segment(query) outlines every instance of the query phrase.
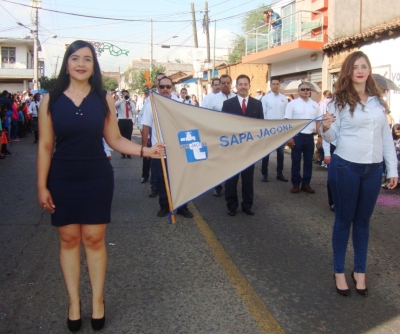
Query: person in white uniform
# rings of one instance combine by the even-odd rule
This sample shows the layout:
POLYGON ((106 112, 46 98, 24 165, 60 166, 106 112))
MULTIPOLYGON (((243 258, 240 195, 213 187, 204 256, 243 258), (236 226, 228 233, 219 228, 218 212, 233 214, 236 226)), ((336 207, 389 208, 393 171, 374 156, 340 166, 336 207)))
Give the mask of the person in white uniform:
MULTIPOLYGON (((320 124, 320 120, 312 122, 293 138, 288 141, 287 145, 291 147, 292 151, 291 152, 292 163, 291 174, 292 187, 291 192, 296 194, 301 190, 311 194, 316 192, 310 185, 312 174, 312 165, 314 150, 314 135, 317 131, 318 135, 317 146, 321 148, 322 142, 319 126, 320 124), (300 168, 302 156, 303 156, 303 176, 300 175, 300 168)), ((309 100, 310 88, 307 83, 301 83, 298 88, 299 97, 288 104, 285 111, 285 119, 314 119, 321 116, 319 105, 314 101, 310 99, 309 100)))
POLYGON ((201 103, 201 107, 205 108, 209 108, 208 103, 210 99, 211 99, 213 95, 219 93, 221 89, 220 86, 220 80, 219 78, 215 78, 212 80, 211 87, 212 91, 211 93, 204 96, 201 103))
MULTIPOLYGON (((288 103, 286 96, 279 92, 281 85, 279 78, 271 78, 270 82, 271 84, 271 92, 267 93, 261 100, 263 108, 264 115, 264 119, 275 120, 284 119, 285 114, 285 110, 288 103)), ((289 182, 283 175, 284 150, 286 143, 276 149, 277 155, 277 179, 284 182, 289 182)), ((262 177, 261 182, 268 182, 268 169, 269 159, 270 153, 262 159, 262 165, 261 169, 262 177)))
MULTIPOLYGON (((236 96, 236 94, 232 93, 231 90, 232 80, 230 76, 225 74, 220 77, 221 92, 214 94, 210 97, 207 108, 212 109, 217 111, 221 111, 224 101, 225 101, 236 96)), ((219 197, 221 196, 222 188, 222 184, 221 184, 217 186, 216 186, 213 193, 215 197, 219 197)))

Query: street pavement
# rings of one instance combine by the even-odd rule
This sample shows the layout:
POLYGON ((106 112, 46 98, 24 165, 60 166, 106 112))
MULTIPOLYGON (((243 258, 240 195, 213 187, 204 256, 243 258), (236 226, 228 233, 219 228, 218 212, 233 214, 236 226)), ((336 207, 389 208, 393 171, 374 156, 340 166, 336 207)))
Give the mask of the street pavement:
MULTIPOLYGON (((140 158, 122 159, 117 152, 113 152, 115 184, 111 223, 108 227, 106 241, 108 256, 107 276, 105 289, 106 323, 103 333, 377 333, 400 333, 400 242, 400 190, 381 191, 371 223, 367 281, 370 295, 366 298, 356 294, 353 286, 351 298, 344 298, 336 294, 333 280, 331 238, 333 215, 328 206, 326 191, 327 169, 314 165, 312 185, 316 190, 316 194, 290 194, 290 184, 275 180, 276 154, 272 153, 270 161, 270 182, 261 182, 260 163, 256 163, 254 216, 248 216, 239 211, 235 217, 228 217, 224 197, 215 198, 211 190, 193 201, 189 207, 195 214, 193 220, 177 216, 176 224, 168 224, 167 218, 157 218, 158 198, 148 198, 149 184, 140 184, 141 162, 140 158)), ((0 161, 0 333, 66 333, 67 297, 58 260, 58 231, 50 223, 50 214, 42 210, 37 203, 35 158, 37 147, 29 137, 12 144, 13 156, 0 161)), ((82 268, 81 291, 83 324, 81 333, 92 333, 91 325, 90 284, 82 250, 82 268)), ((350 240, 347 258, 347 276, 349 285, 353 254, 350 240)), ((285 154, 284 176, 290 178, 290 155, 285 154)), ((134 130, 134 140, 139 140, 138 131, 134 130)))

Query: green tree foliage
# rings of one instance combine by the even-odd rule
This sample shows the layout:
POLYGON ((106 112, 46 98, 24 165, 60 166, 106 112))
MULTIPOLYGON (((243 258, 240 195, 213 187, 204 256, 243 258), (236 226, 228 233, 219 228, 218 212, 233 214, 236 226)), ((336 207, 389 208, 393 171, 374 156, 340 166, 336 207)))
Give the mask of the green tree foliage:
POLYGON ((241 61, 242 57, 245 53, 245 36, 241 36, 237 35, 232 44, 232 49, 229 55, 228 56, 228 61, 231 65, 231 63, 235 63, 241 61))
POLYGON ((102 78, 103 83, 103 87, 104 89, 109 91, 113 91, 118 87, 118 83, 116 79, 112 77, 103 75, 102 78))
POLYGON ((48 78, 47 76, 42 76, 39 80, 40 84, 40 88, 44 89, 48 91, 53 89, 55 85, 57 78, 55 77, 48 78))
MULTIPOLYGON (((233 41, 231 51, 228 57, 228 62, 232 63, 240 61, 245 54, 246 48, 246 37, 245 33, 251 30, 259 27, 264 24, 264 19, 263 12, 271 7, 263 4, 258 7, 258 9, 253 11, 249 12, 243 17, 241 25, 242 35, 237 35, 233 41)), ((267 27, 259 29, 259 32, 267 31, 267 27)))
MULTIPOLYGON (((147 91, 146 82, 145 75, 144 77, 145 70, 141 70, 137 71, 132 71, 127 75, 131 75, 132 82, 130 84, 130 89, 134 91, 136 91, 137 90, 139 94, 145 93, 147 91)), ((152 83, 153 83, 158 73, 164 73, 165 71, 165 67, 161 66, 153 65, 152 70, 150 74, 150 79, 152 83)))

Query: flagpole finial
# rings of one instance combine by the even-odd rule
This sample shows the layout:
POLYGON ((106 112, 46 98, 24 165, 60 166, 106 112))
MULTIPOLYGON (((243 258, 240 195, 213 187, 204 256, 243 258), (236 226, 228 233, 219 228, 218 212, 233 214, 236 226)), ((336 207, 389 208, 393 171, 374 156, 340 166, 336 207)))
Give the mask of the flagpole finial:
POLYGON ((148 71, 147 70, 144 72, 144 76, 146 80, 146 87, 150 90, 152 88, 152 84, 150 79, 150 75, 148 71))

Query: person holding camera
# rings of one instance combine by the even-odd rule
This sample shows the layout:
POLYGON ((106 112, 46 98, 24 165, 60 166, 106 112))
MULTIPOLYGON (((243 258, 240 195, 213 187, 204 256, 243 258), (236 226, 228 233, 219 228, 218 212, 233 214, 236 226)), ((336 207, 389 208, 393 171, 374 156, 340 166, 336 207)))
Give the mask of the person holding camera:
MULTIPOLYGON (((129 91, 123 89, 122 94, 122 99, 118 100, 115 104, 117 112, 118 118, 118 124, 121 135, 126 139, 131 140, 132 135, 135 116, 136 106, 135 102, 130 99, 129 91)), ((121 154, 121 158, 131 158, 130 155, 121 154)))
POLYGON ((194 105, 194 104, 191 99, 190 95, 188 95, 188 92, 186 88, 182 88, 180 92, 180 96, 182 100, 183 103, 187 104, 194 105))

